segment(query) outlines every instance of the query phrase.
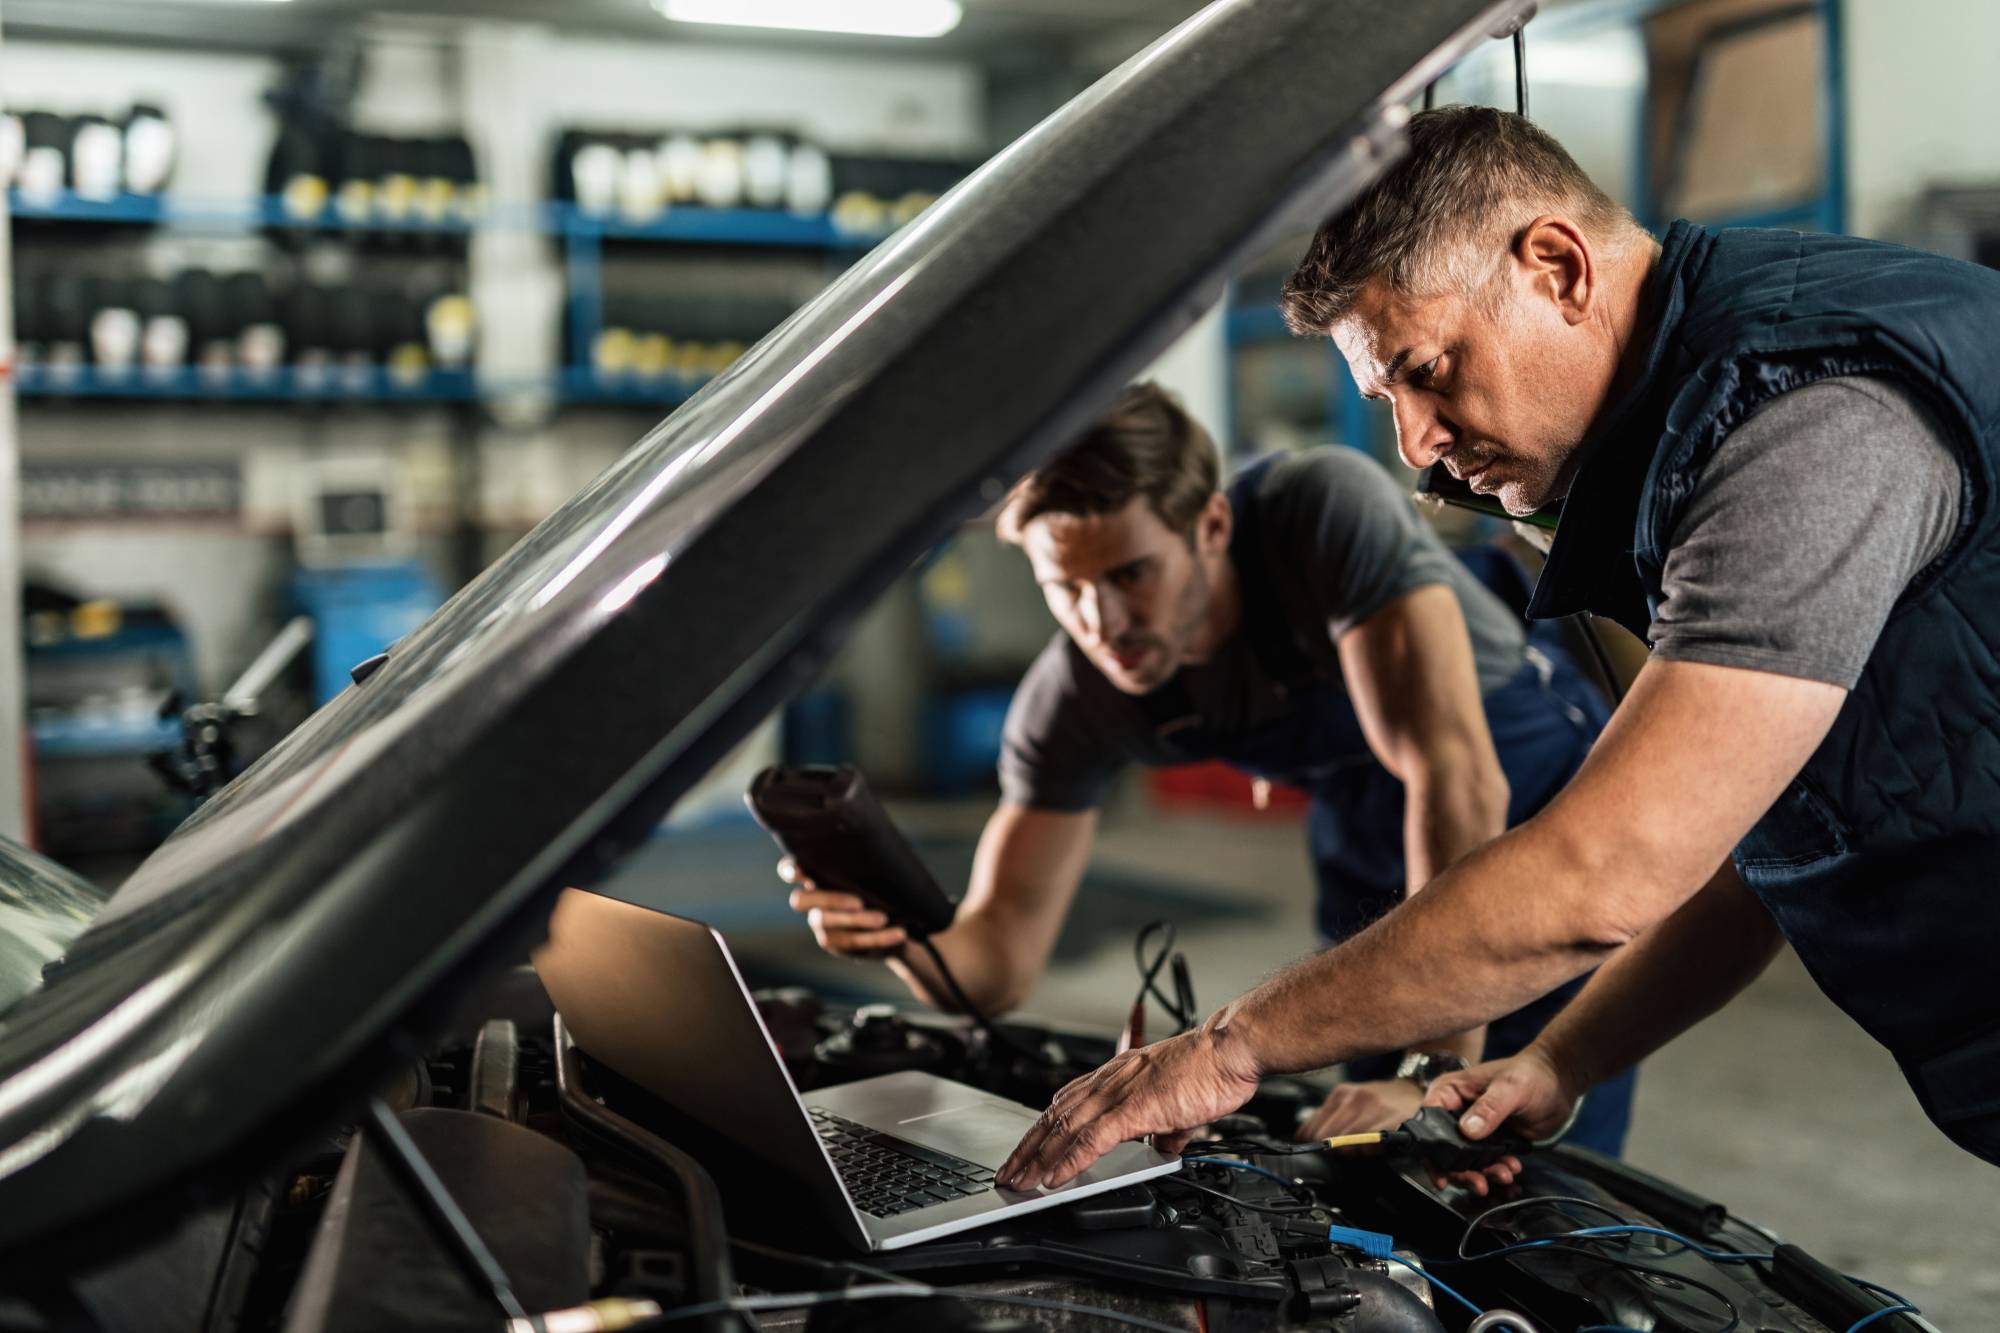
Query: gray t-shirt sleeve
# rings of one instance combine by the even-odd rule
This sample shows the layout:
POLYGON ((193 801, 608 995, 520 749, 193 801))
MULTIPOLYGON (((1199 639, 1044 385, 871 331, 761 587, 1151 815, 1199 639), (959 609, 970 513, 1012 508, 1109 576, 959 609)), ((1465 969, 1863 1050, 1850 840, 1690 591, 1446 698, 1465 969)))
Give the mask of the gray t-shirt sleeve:
POLYGON ((1470 632, 1482 692, 1497 688, 1519 671, 1526 635, 1520 618, 1481 583, 1441 540, 1412 502, 1410 492, 1373 459, 1354 449, 1334 448, 1303 454, 1280 465, 1290 470, 1271 507, 1278 530, 1278 548, 1310 568, 1307 584, 1315 613, 1336 640, 1402 596, 1422 587, 1441 584, 1453 589, 1470 632))
POLYGON ((1271 508, 1280 548, 1311 558, 1310 587, 1335 640, 1401 596, 1420 587, 1452 582, 1456 561, 1428 529, 1409 496, 1373 459, 1358 451, 1338 448, 1319 450, 1282 461, 1271 508))
POLYGON ((998 771, 1004 801, 1037 809, 1077 812, 1096 808, 1127 759, 1126 747, 1120 743, 1116 701, 1096 697, 1103 690, 1116 691, 1081 656, 1060 631, 1036 658, 1013 695, 1004 723, 998 771))
POLYGON ((1853 688, 1893 607, 1911 580, 1949 547, 1957 528, 1961 481, 1956 455, 1936 417, 1911 392, 1892 380, 1852 377, 1820 381, 1772 399, 1739 427, 1710 460, 1672 538, 1663 573, 1663 596, 1648 634, 1655 651, 1663 658, 1762 670, 1853 688))

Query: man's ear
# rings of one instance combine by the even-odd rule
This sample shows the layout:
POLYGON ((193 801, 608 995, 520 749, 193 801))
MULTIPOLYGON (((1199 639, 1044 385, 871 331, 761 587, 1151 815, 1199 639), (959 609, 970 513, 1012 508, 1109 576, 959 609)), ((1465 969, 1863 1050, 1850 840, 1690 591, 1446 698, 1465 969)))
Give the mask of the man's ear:
POLYGON ((1517 236, 1513 250, 1513 258, 1525 274, 1532 291, 1553 301, 1567 324, 1576 325, 1590 317, 1595 294, 1595 257, 1590 243, 1576 223, 1560 215, 1544 214, 1531 221, 1517 236))
POLYGON ((1226 553, 1233 533, 1233 510, 1225 493, 1218 491, 1210 496, 1197 518, 1195 528, 1195 545, 1198 555, 1211 556, 1226 553))

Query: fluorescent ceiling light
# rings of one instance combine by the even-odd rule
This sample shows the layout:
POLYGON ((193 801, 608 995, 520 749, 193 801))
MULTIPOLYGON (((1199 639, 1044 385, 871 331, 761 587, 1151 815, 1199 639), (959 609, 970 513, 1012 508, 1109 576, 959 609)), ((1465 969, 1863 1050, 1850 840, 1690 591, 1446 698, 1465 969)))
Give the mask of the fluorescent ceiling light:
POLYGON ((962 18, 961 0, 654 0, 654 7, 668 19, 684 22, 898 37, 928 38, 941 36, 956 27, 962 18))

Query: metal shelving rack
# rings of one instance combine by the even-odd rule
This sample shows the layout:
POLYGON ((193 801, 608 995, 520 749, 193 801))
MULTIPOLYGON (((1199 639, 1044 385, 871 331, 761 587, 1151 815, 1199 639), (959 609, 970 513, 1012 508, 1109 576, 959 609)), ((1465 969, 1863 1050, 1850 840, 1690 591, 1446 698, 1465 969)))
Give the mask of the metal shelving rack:
MULTIPOLYGON (((568 292, 564 319, 572 349, 588 349, 602 327, 603 248, 607 241, 672 245, 780 248, 852 256, 874 245, 886 233, 844 230, 827 214, 799 215, 765 210, 676 207, 644 221, 588 213, 569 203, 550 203, 530 210, 487 209, 475 217, 377 219, 345 218, 333 204, 312 215, 299 216, 277 196, 218 201, 127 194, 99 201, 66 193, 54 199, 32 200, 10 190, 9 207, 14 218, 104 224, 172 225, 238 231, 289 228, 359 236, 383 232, 467 235, 484 227, 530 228, 552 236, 562 244, 568 292)), ((329 403, 467 402, 505 394, 545 392, 561 403, 670 406, 698 391, 706 376, 602 376, 587 364, 571 363, 548 378, 491 380, 469 371, 435 370, 408 380, 377 366, 361 377, 338 369, 321 376, 288 367, 264 373, 235 370, 218 377, 187 366, 165 374, 137 369, 118 374, 91 367, 21 367, 16 384, 23 396, 206 401, 303 401, 329 403)))

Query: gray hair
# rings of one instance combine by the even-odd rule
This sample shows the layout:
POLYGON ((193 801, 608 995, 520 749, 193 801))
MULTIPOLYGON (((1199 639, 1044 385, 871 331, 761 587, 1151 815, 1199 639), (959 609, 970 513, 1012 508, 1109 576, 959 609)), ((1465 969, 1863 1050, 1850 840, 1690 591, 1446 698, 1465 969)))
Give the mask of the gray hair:
POLYGON ((1323 335, 1349 313, 1361 288, 1378 275, 1386 275, 1394 291, 1423 298, 1448 291, 1478 294, 1498 271, 1497 258, 1535 217, 1550 212, 1571 218, 1594 240, 1619 248, 1637 229, 1629 213, 1596 186, 1555 139, 1522 116, 1485 107, 1451 106, 1418 113, 1408 122, 1409 154, 1347 209, 1323 223, 1280 295, 1286 325, 1297 335, 1323 335))

